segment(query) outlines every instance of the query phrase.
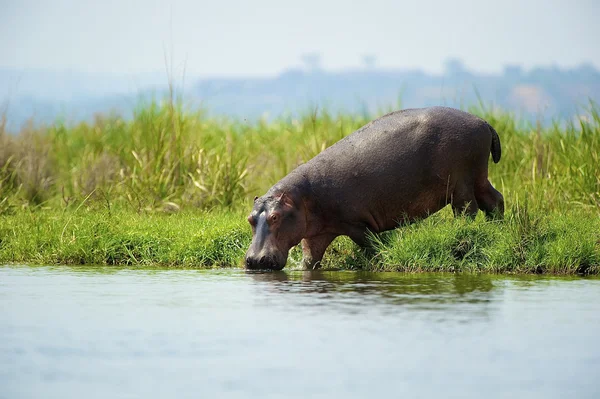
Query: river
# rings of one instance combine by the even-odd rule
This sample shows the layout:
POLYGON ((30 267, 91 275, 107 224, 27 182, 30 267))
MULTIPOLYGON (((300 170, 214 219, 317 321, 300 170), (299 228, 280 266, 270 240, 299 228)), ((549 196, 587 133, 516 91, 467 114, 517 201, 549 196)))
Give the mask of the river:
POLYGON ((600 279, 473 275, 324 272, 247 273, 242 270, 181 270, 116 268, 0 266, 0 398, 392 398, 600 398, 600 279))

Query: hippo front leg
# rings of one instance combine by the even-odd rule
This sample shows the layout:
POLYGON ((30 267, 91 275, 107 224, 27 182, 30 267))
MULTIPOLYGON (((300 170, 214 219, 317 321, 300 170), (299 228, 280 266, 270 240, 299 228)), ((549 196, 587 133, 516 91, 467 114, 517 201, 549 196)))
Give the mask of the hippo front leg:
POLYGON ((304 270, 311 270, 320 268, 322 259, 326 249, 336 236, 336 235, 325 234, 309 238, 306 238, 301 241, 303 254, 302 264, 304 270))

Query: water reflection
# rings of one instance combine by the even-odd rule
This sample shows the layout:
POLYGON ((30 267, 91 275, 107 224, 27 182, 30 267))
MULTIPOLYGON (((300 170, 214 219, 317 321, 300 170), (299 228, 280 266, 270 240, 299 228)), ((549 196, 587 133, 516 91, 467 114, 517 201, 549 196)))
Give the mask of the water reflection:
POLYGON ((259 293, 266 296, 268 300, 276 302, 281 295, 288 295, 311 298, 303 304, 316 307, 322 304, 321 300, 328 300, 327 306, 342 310, 351 311, 353 307, 362 307, 366 304, 388 305, 396 308, 400 306, 410 310, 420 310, 447 311, 451 308, 453 312, 457 310, 461 311, 467 307, 473 312, 472 316, 486 316, 492 308, 492 301, 502 300, 503 285, 494 282, 494 276, 468 274, 419 274, 315 271, 281 271, 277 272, 247 272, 247 276, 253 280, 259 289, 259 293), (456 307, 462 303, 465 308, 456 307))

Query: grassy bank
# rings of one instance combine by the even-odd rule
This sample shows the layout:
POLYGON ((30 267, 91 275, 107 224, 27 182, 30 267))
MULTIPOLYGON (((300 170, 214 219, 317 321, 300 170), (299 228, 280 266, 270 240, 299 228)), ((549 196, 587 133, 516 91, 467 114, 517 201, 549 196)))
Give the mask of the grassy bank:
MULTIPOLYGON (((8 134, 0 122, 0 262, 59 264, 119 264, 203 267, 240 265, 251 234, 244 217, 251 207, 251 198, 264 192, 288 172, 375 117, 367 115, 331 115, 325 112, 308 113, 302 118, 252 122, 211 118, 172 102, 141 105, 132 120, 100 115, 91 123, 69 125, 59 122, 49 126, 25 126, 15 135, 8 134)), ((374 239, 377 249, 369 259, 348 240, 338 239, 327 253, 325 267, 354 269, 420 271, 473 271, 572 274, 599 274, 600 260, 600 112, 593 104, 578 121, 559 122, 549 127, 522 124, 514 115, 483 109, 470 110, 488 120, 499 133, 503 147, 501 163, 490 165, 490 180, 504 194, 508 209, 505 222, 453 220, 448 209, 426 220, 374 239)), ((301 252, 294 248, 289 266, 297 265, 301 252)))
MULTIPOLYGON (((482 216, 473 221, 461 218, 455 219, 446 211, 420 222, 383 235, 375 239, 376 253, 367 256, 348 239, 338 238, 328 250, 323 268, 387 271, 429 271, 511 273, 600 274, 600 219, 586 214, 553 214, 549 217, 533 213, 523 208, 516 208, 508 212, 506 220, 502 222, 488 222, 482 216)), ((3 216, 0 231, 0 263, 128 265, 153 265, 183 267, 241 266, 243 255, 250 242, 251 234, 242 214, 238 212, 185 212, 169 215, 160 213, 140 214, 125 211, 115 212, 81 211, 75 212, 20 212, 3 216)), ((301 256, 300 249, 294 248, 287 268, 298 268, 301 256)))

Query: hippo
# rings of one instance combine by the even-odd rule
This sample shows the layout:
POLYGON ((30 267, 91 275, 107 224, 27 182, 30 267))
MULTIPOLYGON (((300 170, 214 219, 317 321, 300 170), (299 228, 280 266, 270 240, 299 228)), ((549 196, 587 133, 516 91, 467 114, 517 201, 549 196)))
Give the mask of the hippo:
POLYGON ((375 234, 425 218, 450 204, 455 215, 475 216, 481 208, 488 218, 503 217, 504 201, 502 194, 494 188, 488 179, 488 161, 490 153, 495 164, 501 158, 501 146, 498 134, 485 120, 463 111, 445 107, 397 110, 376 119, 329 147, 307 162, 300 165, 269 189, 265 195, 255 198, 253 208, 248 218, 253 234, 252 241, 245 257, 245 268, 250 269, 266 269, 281 270, 285 266, 290 249, 301 242, 303 255, 302 264, 304 269, 317 269, 327 248, 336 237, 345 235, 361 247, 369 247, 369 234, 375 234))

